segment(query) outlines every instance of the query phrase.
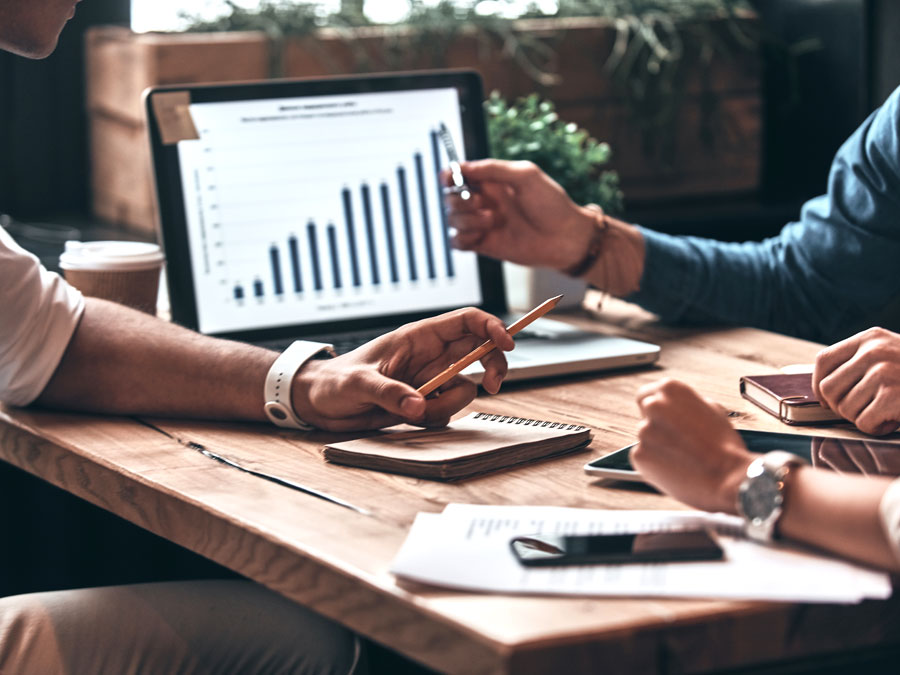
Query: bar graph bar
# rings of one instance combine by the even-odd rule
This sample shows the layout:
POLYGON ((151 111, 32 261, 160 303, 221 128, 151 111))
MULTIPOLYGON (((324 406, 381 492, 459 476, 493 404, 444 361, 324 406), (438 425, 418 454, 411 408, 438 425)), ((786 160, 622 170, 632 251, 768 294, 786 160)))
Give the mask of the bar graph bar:
POLYGON ((307 225, 307 230, 311 261, 313 278, 313 283, 315 291, 321 291, 323 287, 318 248, 316 226, 314 222, 310 221, 307 225))
POLYGON ((433 249, 430 228, 430 221, 428 211, 428 204, 426 194, 422 153, 416 152, 414 156, 420 202, 423 233, 424 237, 428 275, 429 279, 435 279, 437 275, 434 262, 433 249))
POLYGON ((454 269, 449 228, 446 211, 443 201, 443 188, 440 177, 441 168, 441 158, 437 132, 432 130, 430 134, 437 191, 437 201, 440 217, 442 229, 445 258, 446 272, 448 277, 454 277, 454 269))
POLYGON ((269 250, 272 275, 274 292, 278 296, 283 295, 284 290, 281 273, 281 267, 279 250, 277 246, 273 244, 269 250))
POLYGON ((399 283, 399 272, 396 257, 393 227, 393 222, 390 204, 390 198, 387 184, 382 182, 380 186, 380 191, 383 209, 383 214, 388 256, 392 283, 399 283))
POLYGON ((407 248, 408 265, 411 281, 417 281, 418 277, 415 250, 411 220, 405 168, 402 165, 397 168, 397 176, 404 230, 407 248))
POLYGON ((373 222, 371 205, 370 190, 367 184, 361 185, 361 194, 369 253, 372 285, 376 285, 380 284, 380 276, 377 252, 377 245, 373 222))
MULTIPOLYGON (((345 282, 354 289, 377 288, 389 279, 391 284, 417 283, 423 273, 433 281, 441 275, 449 279, 456 276, 448 219, 443 207, 443 188, 439 176, 442 158, 440 140, 436 131, 430 130, 431 161, 426 156, 428 151, 411 150, 407 160, 397 164, 394 178, 379 179, 375 184, 363 179, 356 185, 336 186, 331 201, 333 211, 321 210, 318 216, 308 216, 305 236, 286 230, 282 241, 273 241, 268 247, 268 264, 272 285, 268 292, 276 298, 283 298, 288 283, 299 297, 306 289, 318 292, 343 289, 345 282), (436 260, 438 230, 431 228, 439 216, 444 252, 443 265, 436 260), (282 258, 285 242, 290 273, 288 282, 282 258), (349 276, 342 267, 342 261, 349 261, 349 276), (359 245, 365 246, 364 258, 360 259, 359 245), (429 176, 431 163, 433 159, 434 177, 429 176), (416 241, 420 227, 422 242, 416 241), (337 190, 341 196, 335 201, 337 190), (405 248, 405 254, 397 248, 405 248)), ((267 276, 258 269, 263 276, 255 275, 251 283, 253 295, 262 301, 267 292, 262 279, 267 276)), ((245 291, 240 282, 231 288, 235 302, 243 302, 245 291)))
POLYGON ((276 105, 269 99, 196 103, 191 112, 201 136, 174 149, 182 191, 190 270, 184 277, 192 281, 199 329, 214 334, 235 334, 251 330, 261 335, 288 334, 287 327, 314 324, 361 327, 391 317, 432 314, 454 307, 483 303, 491 297, 483 287, 477 253, 452 249, 454 212, 442 213, 444 198, 440 171, 449 158, 441 136, 442 128, 461 141, 467 124, 458 88, 429 85, 399 90, 381 88, 337 95, 317 88, 293 92, 276 105))
POLYGON ((296 293, 302 293, 303 288, 299 252, 299 245, 297 236, 292 234, 288 240, 294 291, 296 293))
MULTIPOLYGON (((373 206, 372 190, 367 182, 360 183, 359 188, 371 286, 378 286, 383 281, 379 262, 386 257, 391 283, 400 283, 401 272, 398 257, 394 213, 391 200, 391 187, 387 181, 379 181, 378 190, 381 205, 379 225, 373 206), (384 228, 384 258, 379 257, 379 241, 376 224, 384 228)), ((312 288, 316 291, 324 290, 324 277, 316 222, 311 218, 306 225, 307 251, 303 251, 298 235, 292 233, 286 238, 293 290, 297 295, 304 292, 303 268, 307 265, 312 279, 312 288)), ((411 210, 407 168, 401 163, 396 170, 396 181, 409 281, 418 282, 421 253, 415 246, 415 223, 411 210)), ((414 167, 424 248, 424 263, 429 279, 436 279, 438 275, 435 262, 435 255, 423 154, 416 151, 412 157, 414 167)), ((363 282, 358 253, 352 189, 345 185, 340 191, 347 240, 346 245, 353 287, 361 287, 363 282)), ((329 222, 325 230, 330 264, 332 288, 339 289, 343 287, 340 262, 342 255, 336 224, 329 222)), ((280 248, 277 243, 272 243, 267 251, 274 296, 283 296, 285 290, 280 248)), ((449 278, 455 275, 446 216, 440 208, 445 254, 446 273, 449 278)), ((432 132, 431 141, 435 170, 440 171, 440 159, 436 133, 432 132)), ((265 296, 262 280, 257 277, 253 282, 253 294, 258 298, 265 296)), ((243 288, 238 285, 234 289, 235 300, 243 299, 243 288)), ((438 190, 438 199, 443 199, 439 177, 436 183, 438 190)))
POLYGON ((329 244, 333 282, 334 289, 338 289, 342 288, 341 269, 340 269, 336 227, 333 223, 329 223, 327 227, 327 233, 329 244))
POLYGON ((352 279, 353 285, 357 287, 361 286, 361 281, 356 246, 356 239, 350 189, 345 187, 342 191, 342 197, 350 258, 352 279))

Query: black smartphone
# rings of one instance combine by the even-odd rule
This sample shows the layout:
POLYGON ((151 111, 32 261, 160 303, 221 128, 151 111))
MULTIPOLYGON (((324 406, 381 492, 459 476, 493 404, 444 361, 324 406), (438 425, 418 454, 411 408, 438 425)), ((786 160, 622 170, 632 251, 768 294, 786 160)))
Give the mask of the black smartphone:
POLYGON ((568 535, 527 535, 513 538, 510 543, 513 553, 521 564, 528 566, 546 566, 644 562, 714 560, 723 559, 723 552, 712 534, 705 529, 634 534, 568 535))

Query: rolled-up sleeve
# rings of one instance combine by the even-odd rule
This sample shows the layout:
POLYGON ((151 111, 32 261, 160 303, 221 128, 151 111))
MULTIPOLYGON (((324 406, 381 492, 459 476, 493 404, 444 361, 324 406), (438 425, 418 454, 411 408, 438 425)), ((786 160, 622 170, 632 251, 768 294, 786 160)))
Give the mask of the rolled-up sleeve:
POLYGON ((896 560, 900 561, 900 478, 892 482, 883 496, 880 503, 880 515, 883 528, 889 544, 893 551, 896 560))
POLYGON ((900 297, 900 275, 896 274, 900 255, 900 87, 840 147, 830 170, 827 194, 806 202, 799 221, 786 225, 778 235, 760 242, 729 243, 696 237, 677 237, 642 228, 647 253, 639 291, 626 298, 661 316, 666 321, 689 323, 725 322, 774 330, 822 342, 833 342, 872 325, 895 319, 892 309, 900 297))
POLYGON ((42 392, 59 364, 84 310, 84 300, 81 293, 65 282, 60 276, 45 269, 36 258, 17 245, 7 232, 0 228, 0 401, 14 405, 28 405, 42 392))

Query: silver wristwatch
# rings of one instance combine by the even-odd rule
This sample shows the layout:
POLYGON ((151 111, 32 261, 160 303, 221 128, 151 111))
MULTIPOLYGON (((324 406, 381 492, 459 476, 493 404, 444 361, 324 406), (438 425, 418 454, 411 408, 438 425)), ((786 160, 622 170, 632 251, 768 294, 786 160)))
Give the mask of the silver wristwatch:
POLYGON ((776 450, 767 453, 753 461, 748 467, 745 478, 739 488, 737 502, 738 513, 744 518, 746 525, 746 533, 750 538, 767 543, 774 539, 776 526, 783 509, 785 486, 785 480, 792 467, 806 463, 801 457, 782 450, 776 450))

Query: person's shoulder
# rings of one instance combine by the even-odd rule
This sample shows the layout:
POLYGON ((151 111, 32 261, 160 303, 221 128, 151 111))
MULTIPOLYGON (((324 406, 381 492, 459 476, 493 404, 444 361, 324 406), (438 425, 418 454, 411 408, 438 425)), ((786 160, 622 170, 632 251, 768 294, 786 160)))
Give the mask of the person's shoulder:
POLYGON ((888 97, 872 117, 869 132, 867 136, 869 141, 888 147, 892 151, 900 147, 900 87, 897 87, 888 97))
POLYGON ((890 113, 895 119, 900 113, 900 85, 892 91, 892 92, 886 99, 881 109, 884 109, 890 113))

